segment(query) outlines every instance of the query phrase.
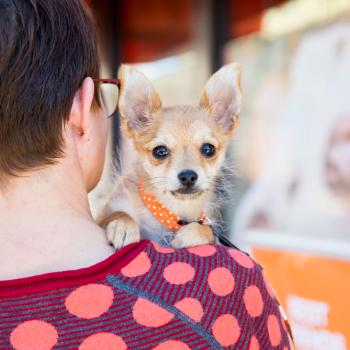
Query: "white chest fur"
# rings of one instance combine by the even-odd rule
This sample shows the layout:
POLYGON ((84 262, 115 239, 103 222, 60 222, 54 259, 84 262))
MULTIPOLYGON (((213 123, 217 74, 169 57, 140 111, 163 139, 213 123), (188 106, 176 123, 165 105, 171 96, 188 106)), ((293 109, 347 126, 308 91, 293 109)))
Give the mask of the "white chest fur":
POLYGON ((144 239, 148 239, 156 241, 162 245, 169 245, 170 242, 174 234, 168 229, 162 225, 146 207, 143 207, 139 213, 139 226, 141 230, 141 237, 144 239))

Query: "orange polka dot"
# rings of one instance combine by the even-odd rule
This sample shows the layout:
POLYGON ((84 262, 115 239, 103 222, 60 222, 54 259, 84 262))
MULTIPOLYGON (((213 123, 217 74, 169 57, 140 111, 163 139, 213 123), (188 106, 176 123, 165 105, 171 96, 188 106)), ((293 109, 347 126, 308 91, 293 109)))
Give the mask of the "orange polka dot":
POLYGON ((190 347, 186 344, 180 341, 174 340, 168 340, 170 341, 166 341, 158 345, 153 349, 156 350, 170 350, 168 349, 175 350, 190 350, 190 347))
POLYGON ((104 313, 108 311, 113 302, 114 297, 112 288, 108 286, 101 284, 87 284, 89 285, 82 286, 76 289, 67 296, 65 303, 66 309, 72 314, 78 317, 85 319, 90 319, 95 318, 100 316, 104 313))
POLYGON ((187 249, 190 253, 203 257, 206 257, 214 255, 216 253, 216 249, 214 246, 207 244, 208 245, 204 245, 192 247, 187 249))
POLYGON ((153 245, 155 250, 160 253, 171 253, 175 252, 175 249, 174 248, 164 247, 161 246, 157 243, 153 241, 152 242, 153 245))
POLYGON ((240 335, 240 328, 238 322, 235 317, 229 314, 225 314, 218 317, 214 323, 212 330, 213 335, 220 345, 225 346, 230 346, 237 342, 240 335))
POLYGON ((249 350, 259 350, 260 348, 259 343, 256 337, 254 336, 252 336, 249 347, 249 350))
POLYGON ((269 335, 272 346, 276 346, 280 344, 281 340, 281 333, 278 321, 276 316, 274 315, 269 315, 267 324, 268 330, 269 335))
POLYGON ((213 293, 219 296, 225 296, 229 294, 233 291, 235 283, 235 281, 231 272, 226 268, 222 267, 217 267, 219 268, 216 268, 210 272, 208 278, 208 282, 209 286, 213 293))
POLYGON ((251 317, 256 317, 260 316, 263 310, 264 303, 259 289, 256 285, 251 285, 245 289, 243 297, 246 309, 248 313, 251 317))
POLYGON ((250 268, 254 267, 254 263, 253 262, 247 255, 240 251, 236 249, 229 249, 229 252, 231 256, 237 263, 246 268, 250 268))
POLYGON ((146 252, 141 252, 137 257, 133 259, 130 263, 123 268, 122 267, 121 272, 124 276, 129 277, 136 277, 142 275, 146 273, 150 270, 151 266, 151 263, 148 257, 146 252))
POLYGON ((176 307, 185 314, 189 317, 197 322, 201 320, 203 313, 203 308, 201 304, 197 299, 191 298, 184 298, 176 303, 174 306, 176 307))
POLYGON ((178 285, 183 284, 191 280, 194 276, 195 271, 193 267, 187 263, 180 262, 176 262, 167 266, 164 270, 164 277, 169 283, 176 284, 178 285))
POLYGON ((11 344, 15 350, 31 350, 36 349, 45 350, 49 350, 53 348, 57 342, 58 338, 58 334, 54 326, 44 321, 38 320, 29 320, 31 321, 26 321, 20 324, 11 332, 10 339, 11 344))
POLYGON ((79 350, 124 350, 128 348, 125 343, 121 337, 111 333, 101 332, 102 333, 97 333, 89 336, 83 341, 79 347, 79 350))
POLYGON ((159 327, 164 325, 168 323, 174 316, 173 314, 158 305, 151 302, 143 298, 139 297, 134 305, 132 310, 134 318, 136 322, 143 326, 150 327, 159 327))

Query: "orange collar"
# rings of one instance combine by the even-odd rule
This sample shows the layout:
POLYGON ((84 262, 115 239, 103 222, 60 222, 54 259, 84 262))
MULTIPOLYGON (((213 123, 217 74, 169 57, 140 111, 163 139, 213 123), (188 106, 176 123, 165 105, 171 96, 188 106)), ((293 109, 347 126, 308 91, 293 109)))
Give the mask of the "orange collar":
MULTIPOLYGON (((154 195, 145 192, 143 187, 141 183, 139 183, 139 191, 142 199, 145 205, 148 209, 157 219, 160 222, 167 228, 174 232, 178 231, 184 224, 188 223, 184 221, 178 216, 164 206, 164 205, 160 203, 154 195)), ((198 222, 203 223, 206 219, 206 217, 203 210, 203 214, 198 222)))

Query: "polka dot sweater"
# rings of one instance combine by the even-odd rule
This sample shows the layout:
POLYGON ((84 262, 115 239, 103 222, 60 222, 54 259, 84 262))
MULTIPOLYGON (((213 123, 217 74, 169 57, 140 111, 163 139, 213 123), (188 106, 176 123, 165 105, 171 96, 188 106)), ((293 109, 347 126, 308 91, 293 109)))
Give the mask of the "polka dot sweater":
POLYGON ((291 350, 287 333, 274 294, 265 279, 259 266, 245 254, 237 250, 220 246, 206 245, 180 250, 161 247, 152 241, 143 241, 123 248, 105 260, 93 266, 77 270, 51 273, 32 277, 0 282, 0 349, 33 350, 65 349, 96 350, 152 349, 157 350, 218 349, 245 349, 249 350, 270 349, 291 350))

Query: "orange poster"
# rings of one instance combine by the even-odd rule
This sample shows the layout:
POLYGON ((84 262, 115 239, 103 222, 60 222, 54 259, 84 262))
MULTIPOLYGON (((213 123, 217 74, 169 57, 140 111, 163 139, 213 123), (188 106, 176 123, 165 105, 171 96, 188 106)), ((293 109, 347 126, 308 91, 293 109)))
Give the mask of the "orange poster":
POLYGON ((297 252, 283 251, 253 246, 251 250, 254 257, 264 268, 266 274, 277 294, 288 316, 293 332, 297 349, 302 350, 343 350, 350 349, 350 261, 297 252))

